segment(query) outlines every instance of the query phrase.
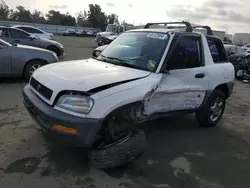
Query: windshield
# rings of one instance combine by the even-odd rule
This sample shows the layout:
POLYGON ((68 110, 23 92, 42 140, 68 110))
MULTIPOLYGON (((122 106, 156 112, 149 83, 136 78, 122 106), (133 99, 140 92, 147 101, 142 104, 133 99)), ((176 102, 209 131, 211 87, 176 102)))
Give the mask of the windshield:
POLYGON ((105 48, 97 59, 122 66, 126 66, 143 70, 151 71, 152 72, 156 70, 168 43, 169 39, 169 35, 164 33, 138 32, 130 32, 122 34, 118 37, 110 44, 105 48))
POLYGON ((117 26, 115 25, 107 25, 106 30, 106 32, 111 32, 116 33, 116 30, 117 26))
POLYGON ((0 40, 0 45, 5 46, 11 46, 11 44, 1 39, 0 40))

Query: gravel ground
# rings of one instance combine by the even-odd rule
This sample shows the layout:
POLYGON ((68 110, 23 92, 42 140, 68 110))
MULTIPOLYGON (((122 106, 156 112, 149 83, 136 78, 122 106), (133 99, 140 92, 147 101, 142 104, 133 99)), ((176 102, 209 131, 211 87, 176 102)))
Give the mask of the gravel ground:
MULTIPOLYGON (((0 83, 0 177, 0 188, 19 188, 30 187, 42 188, 46 187, 57 188, 168 188, 246 188, 250 187, 248 176, 250 172, 250 121, 249 100, 250 85, 239 82, 236 83, 232 97, 228 101, 225 114, 218 127, 212 128, 199 128, 193 116, 164 118, 142 125, 147 135, 149 146, 148 150, 141 158, 126 166, 110 170, 99 170, 89 167, 84 151, 78 148, 71 148, 59 143, 41 132, 39 126, 31 120, 22 104, 21 90, 26 83, 22 80, 5 80, 0 83)), ((92 38, 57 37, 56 39, 64 45, 66 53, 65 60, 86 58, 90 56, 92 49, 95 45, 92 38)))

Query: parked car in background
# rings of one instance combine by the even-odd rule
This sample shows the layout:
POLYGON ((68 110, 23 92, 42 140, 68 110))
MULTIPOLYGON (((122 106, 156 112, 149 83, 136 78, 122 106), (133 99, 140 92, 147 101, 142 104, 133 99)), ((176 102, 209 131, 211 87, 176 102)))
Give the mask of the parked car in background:
POLYGON ((0 26, 0 39, 2 39, 8 42, 13 44, 14 43, 26 45, 43 48, 54 52, 58 55, 56 56, 63 56, 64 54, 64 49, 63 45, 55 41, 51 40, 44 39, 36 37, 30 34, 23 30, 17 28, 13 28, 2 26, 0 26))
POLYGON ((233 65, 237 65, 239 61, 239 59, 245 58, 245 57, 250 54, 244 50, 242 50, 244 49, 238 46, 232 45, 225 44, 227 45, 224 45, 226 52, 228 56, 229 60, 233 65))
POLYGON ((249 53, 244 50, 239 46, 231 45, 224 45, 226 52, 228 56, 229 62, 231 62, 234 66, 235 70, 235 74, 237 77, 237 73, 239 69, 240 70, 242 66, 242 62, 244 62, 245 58, 249 57, 249 53))
POLYGON ((97 32, 93 31, 87 31, 86 35, 87 34, 89 36, 94 36, 92 37, 96 36, 97 32))
POLYGON ((243 49, 248 52, 250 53, 250 44, 245 44, 247 45, 243 45, 242 48, 243 49))
POLYGON ((63 30, 62 35, 67 36, 75 36, 76 34, 76 30, 72 29, 68 29, 64 31, 63 30))
POLYGON ((86 31, 84 30, 79 30, 76 32, 76 36, 86 36, 86 31))
POLYGON ((48 50, 43 49, 34 47, 17 44, 11 44, 5 41, 0 39, 0 77, 25 77, 26 80, 28 80, 35 70, 46 64, 53 63, 58 61, 58 59, 55 53, 48 50))
POLYGON ((47 33, 47 32, 42 30, 35 27, 22 25, 15 25, 17 26, 12 26, 12 28, 16 28, 26 31, 28 33, 40 38, 48 39, 52 40, 54 37, 55 36, 51 33, 47 33))

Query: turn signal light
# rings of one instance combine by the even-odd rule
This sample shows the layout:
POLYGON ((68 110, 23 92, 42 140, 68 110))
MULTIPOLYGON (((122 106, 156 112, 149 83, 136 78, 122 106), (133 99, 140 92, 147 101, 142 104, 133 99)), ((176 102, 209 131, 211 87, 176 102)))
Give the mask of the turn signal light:
POLYGON ((77 134, 77 130, 74 128, 66 127, 62 125, 55 124, 54 123, 52 127, 57 130, 63 132, 71 134, 77 134))

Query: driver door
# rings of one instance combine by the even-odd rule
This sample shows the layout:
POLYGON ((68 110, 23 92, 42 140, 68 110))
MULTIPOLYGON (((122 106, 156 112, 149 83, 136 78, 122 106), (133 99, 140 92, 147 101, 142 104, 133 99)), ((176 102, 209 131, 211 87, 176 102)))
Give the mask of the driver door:
POLYGON ((9 51, 9 47, 5 46, 0 43, 0 60, 1 58, 0 63, 0 76, 2 77, 6 77, 11 75, 11 57, 9 51))
POLYGON ((148 116, 156 113, 176 111, 183 110, 193 110, 199 107, 202 103, 204 99, 207 90, 209 86, 209 79, 206 68, 204 65, 203 52, 201 46, 201 37, 198 35, 186 35, 188 36, 183 35, 179 39, 172 43, 169 53, 167 57, 167 69, 166 73, 163 73, 162 78, 157 88, 152 95, 145 104, 145 112, 148 116))

